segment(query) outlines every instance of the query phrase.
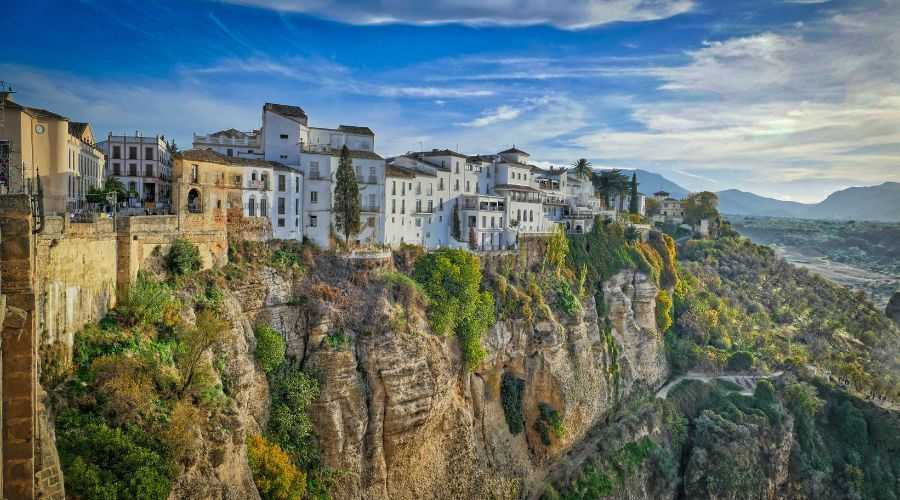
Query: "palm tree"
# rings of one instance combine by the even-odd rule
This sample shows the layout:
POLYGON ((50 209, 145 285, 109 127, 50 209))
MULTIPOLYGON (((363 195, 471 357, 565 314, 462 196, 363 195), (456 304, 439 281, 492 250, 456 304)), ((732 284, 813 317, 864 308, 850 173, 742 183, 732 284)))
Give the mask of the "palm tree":
POLYGON ((576 161, 572 165, 573 170, 577 177, 581 179, 591 179, 593 175, 593 171, 591 167, 591 162, 585 158, 581 158, 576 161))
POLYGON ((602 195, 608 208, 610 204, 610 199, 613 194, 618 195, 619 200, 621 200, 628 186, 628 177, 621 172, 621 170, 615 169, 602 171, 593 177, 595 189, 598 193, 602 195))

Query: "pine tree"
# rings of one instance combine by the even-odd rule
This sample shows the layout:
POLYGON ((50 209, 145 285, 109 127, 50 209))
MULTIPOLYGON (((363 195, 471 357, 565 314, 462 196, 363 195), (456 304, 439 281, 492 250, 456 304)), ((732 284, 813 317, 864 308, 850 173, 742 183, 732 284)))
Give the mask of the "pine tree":
POLYGON ((636 173, 633 173, 631 184, 631 196, 630 201, 629 212, 633 214, 638 214, 640 210, 639 211, 639 207, 638 190, 637 192, 638 185, 636 177, 636 173))
POLYGON ((359 233, 361 226, 360 216, 359 187, 353 168, 349 150, 345 144, 342 149, 339 164, 336 175, 336 182, 334 196, 334 211, 338 224, 342 229, 346 246, 350 246, 351 236, 359 233))

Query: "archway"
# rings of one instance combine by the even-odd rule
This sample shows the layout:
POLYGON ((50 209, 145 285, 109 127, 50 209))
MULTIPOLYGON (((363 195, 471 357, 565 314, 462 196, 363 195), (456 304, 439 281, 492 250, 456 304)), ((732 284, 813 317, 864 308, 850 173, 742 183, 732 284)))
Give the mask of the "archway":
POLYGON ((189 191, 187 199, 188 211, 192 213, 202 213, 202 202, 200 193, 195 187, 189 191))

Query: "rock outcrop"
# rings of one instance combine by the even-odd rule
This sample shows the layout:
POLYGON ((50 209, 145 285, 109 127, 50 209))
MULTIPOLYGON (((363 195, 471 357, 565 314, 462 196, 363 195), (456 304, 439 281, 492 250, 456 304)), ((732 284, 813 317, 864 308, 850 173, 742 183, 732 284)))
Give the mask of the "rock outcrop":
POLYGON ((896 291, 891 298, 886 307, 885 312, 886 316, 893 321, 899 325, 900 325, 900 291, 896 291))
POLYGON ((555 318, 531 324, 521 318, 498 322, 482 339, 489 356, 474 372, 465 372, 456 339, 431 335, 422 314, 412 316, 408 331, 401 331, 389 320, 396 304, 384 293, 373 297, 339 296, 321 300, 307 283, 291 284, 274 273, 261 273, 235 291, 228 303, 229 315, 243 320, 235 331, 230 374, 240 385, 235 424, 240 429, 258 429, 265 418, 263 379, 251 367, 252 323, 262 319, 278 329, 287 339, 288 353, 319 378, 321 394, 311 410, 324 462, 337 473, 339 483, 332 493, 337 498, 516 498, 528 492, 541 490, 549 465, 609 414, 617 402, 639 387, 658 387, 668 375, 660 336, 655 329, 655 285, 640 273, 626 270, 604 284, 605 310, 609 311, 610 331, 600 327, 593 298, 588 298, 575 314, 554 313, 555 318), (504 372, 523 379, 524 432, 512 435, 506 422, 500 394, 504 372), (534 424, 540 419, 539 404, 547 404, 561 414, 565 433, 545 445, 534 424), (336 330, 350 340, 346 343, 329 341, 336 330), (297 305, 300 296, 309 298, 302 307, 297 305), (355 304, 349 313, 346 302, 355 304))

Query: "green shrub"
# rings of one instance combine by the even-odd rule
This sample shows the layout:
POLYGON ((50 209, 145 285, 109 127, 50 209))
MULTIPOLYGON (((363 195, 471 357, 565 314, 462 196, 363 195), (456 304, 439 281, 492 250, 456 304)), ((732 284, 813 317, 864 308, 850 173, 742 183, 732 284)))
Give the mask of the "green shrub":
POLYGON ((294 465, 287 454, 277 444, 271 443, 261 436, 257 435, 249 437, 247 444, 247 452, 248 460, 255 484, 263 500, 300 500, 306 492, 306 475, 294 465))
POLYGON ((744 351, 739 351, 733 353, 730 355, 726 364, 726 370, 740 372, 751 370, 754 364, 754 358, 752 353, 744 351))
POLYGON ((660 290, 657 295, 656 300, 656 322, 660 333, 664 333, 670 329, 673 323, 672 314, 673 305, 672 298, 666 290, 660 290))
POLYGON ((539 413, 539 417, 535 424, 535 428, 540 434, 541 440, 544 445, 550 445, 551 441, 551 435, 557 438, 561 438, 564 434, 565 430, 562 418, 558 411, 546 403, 542 402, 538 404, 539 413))
POLYGON ((314 440, 313 425, 309 412, 310 405, 319 395, 319 383, 297 368, 286 367, 273 374, 270 386, 272 408, 267 430, 267 437, 278 445, 291 456, 295 464, 307 467, 314 465, 317 460, 317 448, 314 440))
POLYGON ((101 419, 93 415, 80 413, 76 410, 68 409, 61 411, 56 420, 57 446, 69 496, 86 499, 164 499, 168 497, 174 472, 167 459, 163 445, 157 440, 136 427, 111 428, 101 419))
POLYGON ((422 256, 416 261, 414 278, 421 285, 429 299, 428 316, 433 331, 440 335, 455 334, 459 340, 465 366, 469 370, 473 370, 486 355, 481 343, 481 336, 495 321, 493 296, 488 291, 480 291, 482 276, 479 259, 471 253, 457 249, 442 249, 422 256))
POLYGON ((166 265, 169 272, 175 276, 180 276, 192 273, 199 270, 201 266, 201 262, 198 248, 190 242, 182 238, 176 238, 173 242, 166 259, 166 265))
POLYGON ((566 281, 561 281, 557 286, 556 290, 557 294, 557 303, 562 310, 571 316, 581 309, 580 301, 573 291, 570 285, 566 281))
POLYGON ((130 324, 150 325, 163 323, 167 313, 175 307, 175 300, 171 290, 166 284, 158 281, 144 272, 139 272, 136 281, 130 286, 117 310, 123 319, 130 324))
POLYGON ((503 374, 501 385, 501 397, 505 418, 511 433, 515 435, 521 433, 524 429, 523 402, 522 398, 525 386, 525 381, 507 372, 503 374))
POLYGON ((268 325, 264 324, 258 324, 254 330, 257 343, 254 353, 263 370, 268 374, 281 365, 284 360, 286 347, 282 336, 275 330, 268 325))

